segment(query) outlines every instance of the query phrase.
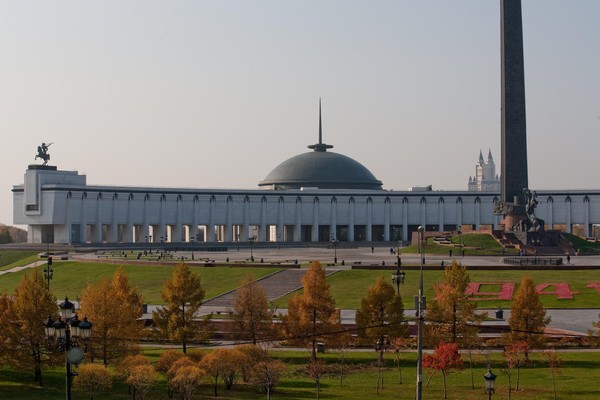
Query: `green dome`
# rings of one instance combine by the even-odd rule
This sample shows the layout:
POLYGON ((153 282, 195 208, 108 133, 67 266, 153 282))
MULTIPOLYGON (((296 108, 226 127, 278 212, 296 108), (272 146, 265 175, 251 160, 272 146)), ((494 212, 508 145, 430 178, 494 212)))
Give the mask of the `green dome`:
POLYGON ((304 187, 316 187, 322 189, 353 189, 382 190, 382 184, 366 167, 351 158, 341 154, 325 151, 324 145, 309 146, 315 149, 315 151, 297 155, 283 162, 270 172, 264 180, 258 183, 262 187, 271 187, 275 189, 298 189, 304 187))

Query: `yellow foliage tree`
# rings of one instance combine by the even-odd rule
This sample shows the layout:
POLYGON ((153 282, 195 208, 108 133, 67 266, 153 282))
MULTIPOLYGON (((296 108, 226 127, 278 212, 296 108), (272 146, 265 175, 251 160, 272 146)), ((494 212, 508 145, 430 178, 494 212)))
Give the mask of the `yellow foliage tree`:
POLYGON ((106 367, 98 364, 83 364, 78 367, 77 371, 78 375, 75 377, 74 386, 83 390, 87 391, 90 398, 90 400, 93 400, 96 393, 100 391, 104 391, 110 389, 112 385, 112 378, 110 373, 106 367))
POLYGON ((321 266, 319 262, 311 262, 307 272, 302 278, 303 294, 297 294, 288 301, 288 314, 282 317, 283 326, 291 342, 298 342, 309 346, 312 360, 316 359, 316 342, 321 341, 327 341, 328 335, 340 330, 339 314, 335 308, 335 302, 330 292, 330 286, 326 282, 325 270, 321 266))
POLYGON ((443 283, 436 288, 436 298, 431 302, 427 314, 427 323, 425 335, 430 345, 437 346, 440 342, 451 343, 458 343, 464 347, 472 347, 470 342, 477 339, 478 326, 487 314, 476 312, 476 302, 472 300, 466 292, 467 287, 470 282, 470 278, 465 266, 453 261, 451 265, 444 269, 443 283))
POLYGON ((207 376, 211 378, 213 385, 215 396, 218 396, 218 383, 221 378, 229 391, 242 372, 242 365, 245 363, 243 359, 245 355, 236 349, 218 348, 201 359, 199 367, 206 371, 207 376))
POLYGON ((154 368, 150 365, 140 365, 133 367, 128 378, 125 382, 134 387, 136 392, 139 396, 140 400, 144 400, 149 390, 158 382, 159 378, 157 373, 154 368))
POLYGON ((123 269, 119 268, 115 273, 112 280, 106 279, 88 285, 83 291, 81 297, 81 311, 94 323, 91 345, 92 357, 100 357, 107 366, 110 361, 120 358, 138 348, 138 340, 142 336, 143 324, 139 319, 142 315, 142 298, 135 288, 129 284, 127 275, 123 269))
POLYGON ((524 276, 511 306, 511 314, 509 320, 509 326, 511 330, 508 336, 510 342, 524 341, 528 344, 529 348, 541 348, 545 342, 544 329, 550 322, 550 317, 546 317, 546 312, 541 302, 539 295, 536 290, 533 280, 530 276, 524 276))
POLYGON ((191 400, 195 392, 201 384, 201 378, 206 375, 205 371, 200 368, 196 365, 188 365, 177 369, 176 373, 169 381, 169 385, 173 391, 180 394, 183 400, 191 400))
POLYGON ((0 301, 8 308, 0 312, 0 316, 12 318, 7 321, 3 321, 3 326, 8 328, 6 332, 5 347, 9 348, 9 353, 5 357, 9 365, 19 370, 24 370, 33 368, 35 381, 42 387, 42 367, 60 364, 63 359, 59 354, 46 352, 47 340, 43 325, 44 320, 51 316, 56 319, 58 309, 55 297, 47 289, 41 272, 36 269, 25 274, 16 289, 11 300, 5 297, 0 301))
POLYGON ((232 331, 234 339, 247 340, 251 340, 254 345, 258 340, 269 336, 272 331, 272 319, 273 313, 269 306, 268 299, 262 287, 255 280, 254 276, 250 274, 243 279, 240 287, 236 290, 236 295, 233 301, 232 331))
POLYGON ((188 340, 192 339, 197 336, 197 327, 194 323, 194 319, 201 305, 204 298, 205 291, 201 284, 201 278, 192 272, 187 264, 183 263, 177 265, 173 271, 172 278, 165 282, 161 293, 166 305, 153 313, 153 318, 158 327, 163 333, 167 337, 173 340, 181 341, 183 352, 186 353, 188 340))

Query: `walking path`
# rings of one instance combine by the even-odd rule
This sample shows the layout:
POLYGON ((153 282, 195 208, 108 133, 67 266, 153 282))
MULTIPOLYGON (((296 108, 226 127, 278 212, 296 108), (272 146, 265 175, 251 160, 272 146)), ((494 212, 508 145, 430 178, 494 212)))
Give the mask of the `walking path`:
MULTIPOLYGON (((302 286, 301 279, 307 271, 304 269, 289 269, 285 270, 281 270, 257 281, 258 284, 262 287, 265 292, 267 299, 271 301, 286 295, 301 288, 302 286)), ((237 288, 231 291, 208 300, 203 303, 203 307, 218 307, 233 308, 233 300, 237 293, 237 288)), ((328 269, 325 276, 329 276, 339 271, 328 269)))
POLYGON ((20 271, 25 269, 38 267, 38 266, 47 264, 46 263, 46 261, 35 261, 35 262, 22 266, 14 267, 10 269, 2 271, 0 271, 0 276, 8 273, 12 273, 20 271))

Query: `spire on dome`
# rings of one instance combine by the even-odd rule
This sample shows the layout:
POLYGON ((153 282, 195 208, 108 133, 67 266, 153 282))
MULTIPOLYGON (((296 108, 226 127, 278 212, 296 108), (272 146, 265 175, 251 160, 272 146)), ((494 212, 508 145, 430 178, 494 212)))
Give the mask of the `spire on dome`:
POLYGON ((491 149, 489 149, 488 156, 488 162, 493 162, 492 153, 491 154, 491 149))
POLYGON ((479 159, 479 163, 483 164, 484 162, 484 160, 481 149, 480 151, 479 159))
POLYGON ((309 145, 308 148, 323 152, 329 149, 335 147, 332 145, 324 144, 322 141, 322 126, 321 105, 321 98, 319 98, 319 141, 318 143, 313 145, 309 145))

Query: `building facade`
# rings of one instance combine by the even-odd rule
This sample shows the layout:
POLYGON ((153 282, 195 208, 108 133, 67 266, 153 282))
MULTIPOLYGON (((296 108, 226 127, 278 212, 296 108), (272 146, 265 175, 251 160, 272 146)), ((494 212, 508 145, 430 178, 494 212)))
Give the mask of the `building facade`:
POLYGON ((492 157, 491 150, 489 150, 487 162, 485 161, 481 151, 480 152, 479 159, 476 165, 475 177, 469 177, 468 187, 468 191, 485 192, 495 192, 497 193, 501 191, 501 182, 499 177, 495 171, 495 164, 492 157))
MULTIPOLYGON (((350 242, 393 241, 409 241, 412 234, 420 225, 431 231, 498 229, 500 218, 492 212, 500 196, 500 192, 450 191, 391 191, 380 189, 346 189, 311 186, 279 190, 271 188, 250 190, 236 189, 192 189, 87 185, 86 176, 72 171, 63 171, 51 166, 31 165, 25 172, 24 183, 13 187, 14 223, 28 226, 29 243, 104 243, 183 242, 225 242, 246 241, 253 236, 259 241, 302 242, 327 242, 333 239, 350 242)), ((546 221, 546 228, 578 233, 587 236, 598 235, 600 223, 600 190, 557 190, 536 192, 539 203, 535 214, 546 221)))

